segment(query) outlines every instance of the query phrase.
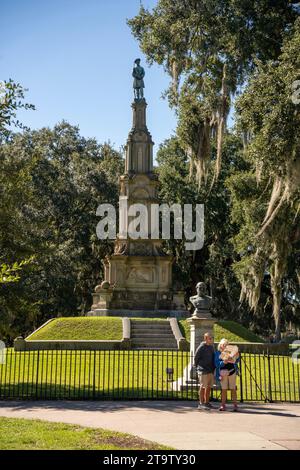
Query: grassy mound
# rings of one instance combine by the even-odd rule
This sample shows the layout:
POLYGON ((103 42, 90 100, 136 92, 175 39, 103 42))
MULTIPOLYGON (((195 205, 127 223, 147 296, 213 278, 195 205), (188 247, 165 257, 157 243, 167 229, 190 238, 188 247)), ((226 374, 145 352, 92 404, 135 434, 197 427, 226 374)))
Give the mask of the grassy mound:
MULTIPOLYGON (((214 326, 214 336, 215 342, 217 342, 224 338, 228 339, 231 342, 264 342, 264 340, 246 328, 239 324, 233 321, 225 321, 221 321, 216 322, 214 326)), ((186 320, 180 320, 179 325, 182 333, 189 342, 190 340, 190 329, 189 325, 186 320)))
POLYGON ((87 428, 76 425, 72 425, 59 423, 53 423, 45 421, 10 418, 0 418, 0 449, 3 450, 135 450, 147 450, 166 449, 168 448, 132 435, 108 430, 87 428))
POLYGON ((53 320, 37 331, 32 333, 26 340, 31 340, 122 340, 123 333, 122 326, 122 319, 119 317, 64 317, 53 320))
MULTIPOLYGON (((31 340, 121 340, 123 335, 121 317, 61 317, 53 320, 37 331, 32 333, 26 340, 31 340)), ((222 338, 226 338, 232 342, 264 342, 264 340, 252 332, 241 325, 233 321, 218 321, 214 327, 214 334, 216 343, 222 338)), ((183 334, 189 342, 190 339, 190 327, 186 320, 179 320, 179 325, 183 334)), ((158 318, 131 318, 136 321, 166 322, 166 319, 158 318)))

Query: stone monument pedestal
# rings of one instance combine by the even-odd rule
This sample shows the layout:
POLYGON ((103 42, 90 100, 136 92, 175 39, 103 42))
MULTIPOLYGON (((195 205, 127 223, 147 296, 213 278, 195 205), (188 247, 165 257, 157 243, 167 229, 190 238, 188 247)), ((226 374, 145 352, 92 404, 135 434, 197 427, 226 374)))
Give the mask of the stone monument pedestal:
POLYGON ((188 366, 189 370, 189 376, 191 380, 197 380, 197 377, 195 373, 192 368, 193 361, 195 354, 197 348, 203 340, 204 334, 208 332, 209 334, 214 335, 214 327, 215 319, 213 319, 208 311, 201 313, 201 317, 194 315, 187 319, 191 329, 190 342, 190 362, 188 366))
POLYGON ((214 324, 216 320, 209 315, 209 312, 206 312, 208 316, 197 317, 199 316, 193 316, 187 319, 191 329, 190 344, 190 360, 188 366, 184 370, 183 377, 180 378, 172 384, 172 389, 175 391, 179 391, 186 390, 192 388, 198 389, 199 385, 196 371, 192 367, 193 365, 195 352, 197 348, 203 340, 204 334, 208 332, 213 336, 214 332, 214 324))
POLYGON ((206 295, 206 290, 204 282, 199 282, 196 287, 197 291, 197 295, 189 298, 195 309, 193 315, 187 319, 191 329, 190 342, 190 357, 188 366, 184 369, 183 376, 171 384, 174 391, 180 391, 192 388, 198 389, 199 388, 197 373, 193 367, 195 354, 196 350, 202 341, 204 341, 204 334, 208 333, 213 336, 214 332, 213 332, 215 320, 211 315, 210 310, 212 298, 206 295))
POLYGON ((191 329, 190 343, 190 347, 191 359, 194 355, 196 350, 199 345, 203 340, 203 337, 206 332, 210 333, 213 337, 214 331, 213 332, 215 320, 210 316, 204 316, 200 317, 196 316, 191 317, 186 320, 189 324, 191 329))
POLYGON ((163 241, 157 232, 154 238, 151 228, 158 222, 152 219, 152 208, 153 204, 159 205, 158 190, 158 177, 154 171, 153 164, 153 141, 146 124, 146 111, 147 103, 141 96, 132 103, 133 115, 132 128, 129 134, 126 147, 125 172, 120 178, 119 221, 119 231, 114 243, 114 253, 103 260, 103 281, 95 288, 91 309, 87 315, 94 316, 128 316, 155 317, 159 316, 183 318, 187 318, 190 313, 186 310, 183 286, 173 286, 172 273, 173 256, 166 254, 162 246, 163 241), (141 206, 139 236, 133 236, 129 229, 135 217, 136 205, 141 206))

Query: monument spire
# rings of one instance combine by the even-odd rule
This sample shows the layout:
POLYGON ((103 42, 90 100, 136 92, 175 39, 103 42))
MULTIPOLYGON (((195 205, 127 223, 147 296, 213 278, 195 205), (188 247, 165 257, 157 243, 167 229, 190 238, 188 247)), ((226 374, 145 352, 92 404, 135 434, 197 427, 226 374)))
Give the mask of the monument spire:
POLYGON ((132 104, 133 113, 132 124, 132 128, 127 139, 125 168, 126 174, 132 174, 143 173, 147 174, 153 172, 153 143, 151 135, 147 128, 146 119, 146 110, 147 104, 143 92, 145 71, 140 65, 140 59, 136 59, 132 74, 134 78, 133 86, 135 99, 132 104))
POLYGON ((133 113, 132 128, 128 136, 127 143, 125 147, 126 154, 125 163, 125 170, 127 174, 140 173, 152 173, 153 169, 153 143, 151 135, 147 129, 146 120, 146 110, 147 104, 145 100, 135 100, 132 104, 133 113))

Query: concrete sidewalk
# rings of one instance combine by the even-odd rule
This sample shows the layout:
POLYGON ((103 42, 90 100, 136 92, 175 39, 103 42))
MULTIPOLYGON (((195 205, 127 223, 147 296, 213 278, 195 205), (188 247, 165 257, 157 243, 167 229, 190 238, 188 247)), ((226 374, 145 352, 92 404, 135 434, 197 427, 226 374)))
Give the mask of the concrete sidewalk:
POLYGON ((248 450, 266 449, 271 450, 300 449, 300 405, 290 404, 262 404, 254 403, 240 405, 240 413, 232 413, 230 405, 227 412, 218 412, 218 404, 213 405, 217 408, 210 411, 198 411, 196 404, 192 402, 148 401, 129 402, 95 401, 74 402, 66 401, 31 401, 5 402, 1 401, 0 406, 0 416, 19 418, 40 419, 49 421, 75 424, 95 428, 99 427, 133 434, 152 441, 183 450, 243 449, 248 450))

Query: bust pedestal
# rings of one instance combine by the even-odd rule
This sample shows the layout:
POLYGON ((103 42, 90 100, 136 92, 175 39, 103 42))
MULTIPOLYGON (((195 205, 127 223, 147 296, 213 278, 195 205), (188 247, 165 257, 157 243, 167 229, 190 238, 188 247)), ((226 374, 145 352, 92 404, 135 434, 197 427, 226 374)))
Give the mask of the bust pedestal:
POLYGON ((193 361, 195 354, 197 348, 203 340, 204 334, 207 332, 213 336, 214 332, 214 326, 215 320, 210 316, 209 315, 201 317, 193 316, 186 320, 189 323, 191 331, 190 338, 190 355, 189 374, 190 378, 196 380, 197 376, 193 372, 192 367, 193 361))
POLYGON ((195 308, 193 315, 187 319, 191 329, 190 342, 190 357, 188 366, 185 368, 183 376, 173 383, 173 389, 178 391, 179 390, 187 389, 190 387, 195 388, 199 386, 196 372, 193 367, 195 352, 197 348, 204 339, 204 334, 208 333, 213 337, 213 332, 215 320, 211 315, 210 310, 212 302, 212 298, 206 295, 206 290, 204 282, 200 282, 196 285, 197 295, 190 297, 190 301, 195 308))
POLYGON ((183 376, 173 383, 173 390, 179 391, 183 390, 187 390, 191 388, 199 388, 198 379, 196 373, 192 367, 194 360, 195 352, 197 348, 203 340, 204 334, 208 332, 213 336, 214 332, 214 324, 216 320, 212 318, 209 311, 201 311, 201 317, 198 317, 199 313, 187 319, 191 329, 190 342, 190 358, 188 366, 184 370, 183 376))
POLYGON ((206 332, 210 333, 213 337, 213 332, 215 320, 211 317, 196 317, 193 316, 187 319, 191 329, 190 344, 190 351, 191 355, 194 355, 196 350, 199 345, 203 340, 203 337, 206 332))

